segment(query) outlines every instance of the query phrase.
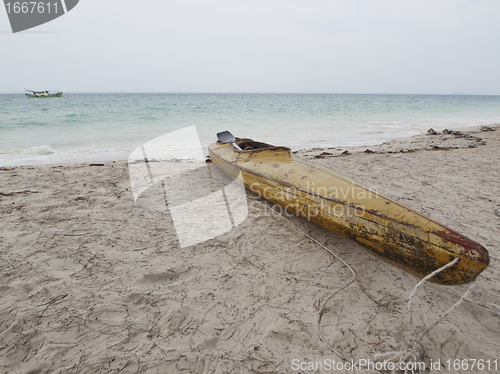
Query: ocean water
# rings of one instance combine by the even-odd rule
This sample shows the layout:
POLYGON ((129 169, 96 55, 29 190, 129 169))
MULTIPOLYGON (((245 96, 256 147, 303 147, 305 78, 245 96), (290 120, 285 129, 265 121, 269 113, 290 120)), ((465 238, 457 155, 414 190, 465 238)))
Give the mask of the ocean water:
POLYGON ((238 137, 246 137, 278 145, 285 145, 295 150, 304 148, 373 145, 395 138, 423 133, 431 127, 438 130, 500 123, 500 96, 417 95, 309 94, 66 94, 61 98, 31 99, 21 95, 0 95, 0 166, 47 164, 61 164, 71 162, 125 160, 133 150, 142 144, 166 133, 196 124, 202 146, 206 147, 215 140, 217 132, 228 130, 238 137))

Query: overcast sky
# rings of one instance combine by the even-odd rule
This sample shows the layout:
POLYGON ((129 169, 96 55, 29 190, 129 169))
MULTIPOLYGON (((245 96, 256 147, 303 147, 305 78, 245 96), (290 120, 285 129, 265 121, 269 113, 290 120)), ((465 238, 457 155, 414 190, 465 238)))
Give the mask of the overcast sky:
POLYGON ((219 0, 81 0, 75 8, 60 18, 25 32, 12 34, 6 11, 0 7, 0 92, 22 92, 24 88, 60 90, 67 92, 258 92, 337 93, 397 93, 444 94, 457 93, 500 95, 500 0, 280 0, 219 0))

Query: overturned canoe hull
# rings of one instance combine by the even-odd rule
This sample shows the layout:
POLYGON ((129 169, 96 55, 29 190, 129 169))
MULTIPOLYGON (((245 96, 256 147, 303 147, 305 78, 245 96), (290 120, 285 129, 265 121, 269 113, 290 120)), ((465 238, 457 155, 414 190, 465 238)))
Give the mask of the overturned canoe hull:
POLYGON ((487 250, 479 244, 417 212, 391 199, 377 193, 338 173, 310 165, 292 157, 289 148, 277 147, 247 139, 237 139, 237 143, 244 151, 236 151, 232 145, 215 142, 208 147, 211 160, 230 177, 238 175, 240 171, 246 188, 292 212, 343 236, 353 239, 373 253, 400 268, 421 278, 459 257, 459 262, 431 278, 432 282, 448 285, 465 284, 475 279, 489 264, 489 256, 487 250))

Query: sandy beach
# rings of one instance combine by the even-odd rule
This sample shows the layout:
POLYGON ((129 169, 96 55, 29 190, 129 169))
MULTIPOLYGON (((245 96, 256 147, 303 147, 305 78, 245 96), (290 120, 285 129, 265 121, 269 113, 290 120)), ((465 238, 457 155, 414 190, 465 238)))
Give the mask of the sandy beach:
MULTIPOLYGON (((346 261, 356 273, 355 282, 329 300, 320 327, 326 343, 318 338, 317 313, 326 298, 350 279, 350 272, 344 265, 289 224, 254 202, 257 196, 248 191, 249 214, 245 221, 233 230, 208 241, 185 248, 180 248, 169 212, 155 212, 134 205, 126 160, 114 163, 31 166, 0 168, 0 373, 325 373, 333 370, 309 370, 311 362, 341 361, 331 348, 349 360, 374 360, 377 354, 407 350, 413 337, 408 323, 407 299, 418 279, 384 262, 353 242, 296 216, 292 222, 346 261)), ((422 360, 428 366, 438 363, 443 373, 494 373, 500 366, 500 265, 500 125, 431 135, 425 134, 368 147, 303 150, 295 155, 344 174, 423 213, 483 245, 490 252, 491 264, 478 278, 470 297, 421 339, 422 360), (490 361, 490 369, 453 368, 456 359, 490 361)), ((413 303, 413 320, 419 333, 464 295, 468 286, 443 286, 427 283, 420 288, 413 303)), ((382 371, 360 368, 354 371, 337 370, 332 372, 378 373, 382 371)))

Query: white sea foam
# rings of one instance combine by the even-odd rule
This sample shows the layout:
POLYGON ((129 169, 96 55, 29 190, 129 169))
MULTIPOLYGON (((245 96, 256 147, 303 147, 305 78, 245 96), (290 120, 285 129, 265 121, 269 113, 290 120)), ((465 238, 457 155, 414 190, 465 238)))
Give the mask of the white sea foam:
POLYGON ((26 157, 30 157, 43 156, 54 154, 56 152, 48 145, 43 145, 39 146, 18 149, 14 149, 0 150, 0 156, 26 157))
POLYGON ((39 147, 32 147, 24 149, 15 149, 0 151, 0 166, 42 165, 47 164, 60 164, 99 161, 125 160, 133 149, 133 147, 99 148, 90 148, 68 149, 55 150, 48 145, 44 145, 39 147))

